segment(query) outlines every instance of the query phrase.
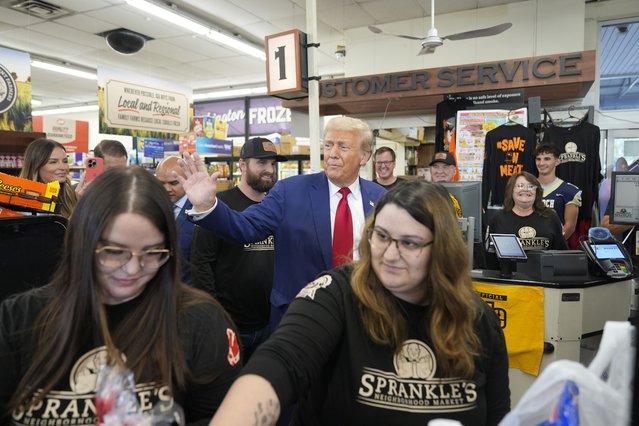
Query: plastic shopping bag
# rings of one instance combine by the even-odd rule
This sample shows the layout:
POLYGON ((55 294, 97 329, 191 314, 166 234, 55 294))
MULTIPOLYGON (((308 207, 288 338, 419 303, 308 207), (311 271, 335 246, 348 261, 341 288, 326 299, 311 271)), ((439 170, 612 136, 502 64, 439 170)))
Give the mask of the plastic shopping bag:
POLYGON ((95 406, 98 418, 97 426, 162 426, 176 423, 180 425, 184 424, 184 416, 181 409, 175 403, 170 412, 162 413, 157 405, 150 413, 145 413, 141 410, 135 394, 135 385, 132 372, 117 366, 105 366, 101 367, 98 377, 95 406))
POLYGON ((573 426, 626 426, 630 421, 632 390, 632 381, 634 374, 634 327, 626 322, 607 322, 597 354, 588 368, 577 362, 566 360, 555 361, 545 369, 526 392, 517 405, 501 422, 499 426, 533 426, 550 425, 573 426), (565 392, 568 382, 573 382, 575 386, 572 396, 572 405, 577 411, 574 416, 567 416, 565 423, 552 423, 553 410, 557 410, 562 399, 566 397, 565 392))

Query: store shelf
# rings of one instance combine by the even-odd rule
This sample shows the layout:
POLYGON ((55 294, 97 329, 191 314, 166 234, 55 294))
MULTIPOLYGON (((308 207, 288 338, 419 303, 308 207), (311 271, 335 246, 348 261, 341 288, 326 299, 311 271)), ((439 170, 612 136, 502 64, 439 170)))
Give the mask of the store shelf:
MULTIPOLYGON (((21 132, 4 130, 0 130, 0 155, 12 155, 23 156, 26 148, 32 141, 38 138, 45 138, 47 134, 40 132, 21 132)), ((0 167, 0 172, 17 176, 22 168, 16 167, 0 167)))
MULTIPOLYGON (((290 176, 296 174, 304 174, 304 161, 310 161, 310 155, 286 155, 288 161, 284 163, 280 166, 280 169, 284 169, 286 163, 297 162, 297 173, 286 173, 282 178, 290 176)), ((205 164, 218 163, 228 163, 230 168, 233 168, 233 163, 237 163, 239 161, 239 157, 231 156, 208 156, 204 158, 205 164)), ((234 172, 232 177, 238 177, 240 173, 234 172)))

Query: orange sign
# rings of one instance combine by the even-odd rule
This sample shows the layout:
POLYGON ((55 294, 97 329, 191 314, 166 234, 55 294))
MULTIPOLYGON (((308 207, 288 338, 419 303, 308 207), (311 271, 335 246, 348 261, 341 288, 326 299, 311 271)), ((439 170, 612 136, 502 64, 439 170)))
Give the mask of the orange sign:
POLYGON ((67 153, 83 152, 88 154, 89 150, 89 123, 85 121, 81 121, 49 116, 33 116, 33 127, 34 131, 45 132, 48 138, 61 143, 65 146, 67 153))

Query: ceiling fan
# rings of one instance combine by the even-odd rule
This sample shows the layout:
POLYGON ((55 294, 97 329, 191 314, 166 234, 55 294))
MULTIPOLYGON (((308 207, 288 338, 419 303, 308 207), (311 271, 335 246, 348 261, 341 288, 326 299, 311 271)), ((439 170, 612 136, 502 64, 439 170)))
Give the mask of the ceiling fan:
POLYGON ((435 52, 435 49, 443 44, 444 40, 460 40, 483 37, 497 35, 507 30, 512 26, 512 22, 504 23, 490 27, 453 34, 442 37, 439 36, 434 22, 434 0, 431 0, 431 26, 426 37, 420 37, 405 35, 385 33, 377 27, 373 26, 367 26, 370 31, 377 34, 384 34, 408 39, 421 41, 422 47, 418 55, 431 54, 435 52))

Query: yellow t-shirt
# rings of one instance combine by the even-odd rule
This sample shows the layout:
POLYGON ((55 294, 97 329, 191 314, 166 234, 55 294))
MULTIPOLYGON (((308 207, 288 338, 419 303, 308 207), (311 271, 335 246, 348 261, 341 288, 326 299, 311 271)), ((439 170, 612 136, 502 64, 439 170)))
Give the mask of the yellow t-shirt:
POLYGON ((449 195, 454 206, 455 211, 457 219, 458 218, 462 218, 462 212, 461 207, 457 199, 450 193, 449 194, 449 195))

